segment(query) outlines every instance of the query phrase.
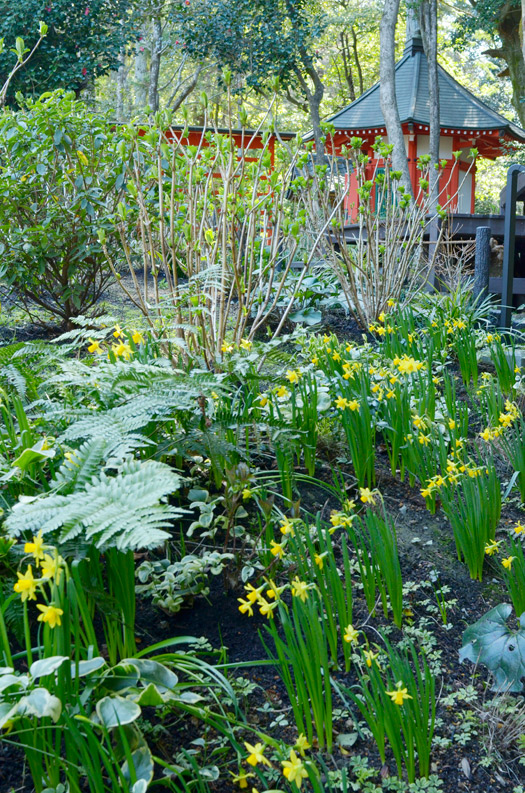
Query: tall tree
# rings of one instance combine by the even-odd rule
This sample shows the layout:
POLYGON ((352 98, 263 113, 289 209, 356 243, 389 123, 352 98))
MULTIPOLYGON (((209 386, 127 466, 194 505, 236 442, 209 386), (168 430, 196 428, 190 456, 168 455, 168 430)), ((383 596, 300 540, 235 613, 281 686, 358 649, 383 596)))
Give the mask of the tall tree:
POLYGON ((500 73, 499 77, 509 77, 512 85, 514 106, 522 127, 525 127, 525 36, 523 36, 523 16, 525 5, 525 0, 470 0, 470 11, 459 16, 456 28, 455 43, 465 47, 469 42, 473 33, 478 30, 483 30, 495 39, 496 46, 486 50, 485 54, 505 62, 505 66, 500 73))
POLYGON ((380 104, 386 127, 389 142, 393 145, 392 161, 394 169, 401 172, 401 182, 409 194, 413 194, 410 178, 404 139, 397 103, 395 81, 395 34, 399 11, 400 0, 385 0, 380 26, 380 104))
POLYGON ((429 116, 429 153, 431 158, 430 179, 430 191, 433 207, 438 203, 439 193, 439 173, 438 169, 440 134, 440 111, 437 50, 437 0, 421 0, 418 13, 423 43, 428 64, 429 116))

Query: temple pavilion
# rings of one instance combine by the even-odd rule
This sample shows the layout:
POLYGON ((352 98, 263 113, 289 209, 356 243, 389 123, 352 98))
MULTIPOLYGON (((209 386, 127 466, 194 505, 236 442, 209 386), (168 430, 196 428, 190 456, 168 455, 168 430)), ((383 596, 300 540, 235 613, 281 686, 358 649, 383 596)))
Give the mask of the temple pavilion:
MULTIPOLYGON (((476 171, 469 156, 470 149, 477 148, 480 156, 492 160, 508 151, 508 142, 525 143, 525 131, 496 112, 459 83, 438 64, 440 135, 439 159, 448 161, 442 174, 440 184, 452 198, 448 206, 451 211, 469 215, 474 213, 476 171), (452 152, 461 151, 459 167, 452 168, 454 160, 452 152)), ((413 189, 416 195, 419 176, 417 168, 418 157, 429 152, 429 115, 428 64, 420 33, 416 30, 407 43, 402 57, 395 66, 396 98, 406 146, 409 170, 413 189)), ((363 150, 369 153, 367 178, 371 178, 377 167, 382 167, 371 147, 378 135, 386 139, 386 129, 379 98, 378 82, 354 102, 326 120, 335 127, 335 135, 326 145, 335 154, 356 135, 364 140, 363 150)), ((358 202, 356 179, 350 182, 347 203, 349 219, 355 219, 358 202)), ((439 200, 445 206, 446 200, 439 200)))

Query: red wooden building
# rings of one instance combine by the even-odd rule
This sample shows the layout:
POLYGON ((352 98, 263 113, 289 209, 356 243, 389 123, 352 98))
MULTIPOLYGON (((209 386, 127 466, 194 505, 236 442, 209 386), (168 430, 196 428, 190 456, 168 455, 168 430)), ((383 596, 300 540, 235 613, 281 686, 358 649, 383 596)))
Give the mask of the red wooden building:
MULTIPOLYGON (((247 161, 252 161, 256 159, 256 152, 262 150, 265 146, 263 139, 265 133, 261 130, 235 129, 195 126, 173 125, 166 132, 166 139, 178 139, 182 145, 209 146, 208 141, 206 137, 208 133, 226 135, 231 135, 237 147, 239 158, 243 157, 247 161), (187 136, 182 137, 182 133, 187 129, 187 136)), ((279 132, 279 135, 271 132, 267 145, 271 158, 272 168, 275 161, 275 145, 279 138, 284 141, 288 141, 296 137, 296 133, 288 132, 279 132)))
MULTIPOLYGON (((438 68, 440 111, 440 142, 439 159, 448 161, 439 183, 443 192, 439 203, 447 206, 446 195, 454 196, 447 207, 455 213, 474 214, 476 172, 469 155, 470 148, 477 148, 480 156, 494 160, 504 152, 505 144, 513 141, 525 144, 525 131, 496 112, 461 85, 439 65, 438 68), (454 159, 452 153, 461 151, 458 167, 453 168, 454 159)), ((429 119, 428 64, 420 35, 416 33, 414 37, 408 40, 402 57, 395 66, 396 98, 404 135, 412 186, 417 195, 419 174, 417 167, 418 157, 429 152, 429 119)), ((384 164, 375 157, 372 145, 379 135, 387 141, 385 124, 380 106, 378 82, 357 100, 328 119, 335 128, 334 138, 327 141, 327 149, 336 156, 341 147, 357 136, 364 140, 363 150, 370 154, 366 177, 371 179, 376 169, 384 164)), ((356 220, 358 200, 356 179, 351 177, 346 205, 349 221, 356 220)))

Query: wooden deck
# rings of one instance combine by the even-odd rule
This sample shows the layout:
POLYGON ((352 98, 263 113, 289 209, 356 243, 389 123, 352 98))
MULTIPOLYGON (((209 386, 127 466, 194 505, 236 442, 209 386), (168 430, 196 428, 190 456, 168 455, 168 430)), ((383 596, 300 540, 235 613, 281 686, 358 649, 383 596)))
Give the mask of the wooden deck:
MULTIPOLYGON (((501 245, 504 241, 504 214, 495 214, 475 215, 469 214, 455 213, 447 217, 448 228, 447 237, 453 241, 461 242, 474 241, 477 227, 484 226, 491 228, 491 236, 501 245)), ((515 264, 513 286, 514 303, 517 305, 522 302, 525 295, 525 216, 521 215, 516 217, 515 254, 515 264)), ((349 224, 344 226, 344 232, 347 243, 351 244, 359 238, 359 224, 349 224)), ((489 277, 489 292, 501 296, 503 287, 503 280, 501 276, 489 277)), ((429 228, 424 236, 425 242, 430 243, 429 228)), ((442 221, 438 220, 439 226, 442 221)))
MULTIPOLYGON (((459 240, 474 239, 477 226, 487 226, 491 228, 491 234, 499 242, 503 242, 504 230, 504 214, 471 215, 471 214, 455 213, 446 218, 449 225, 449 234, 459 240)), ((525 216, 516 216, 516 248, 520 249, 525 246, 525 216)), ((345 237, 349 243, 353 241, 359 236, 359 224, 350 223, 345 225, 344 229, 345 237)), ((428 241, 428 231, 425 236, 428 241)), ((441 220, 437 221, 441 225, 441 220)))

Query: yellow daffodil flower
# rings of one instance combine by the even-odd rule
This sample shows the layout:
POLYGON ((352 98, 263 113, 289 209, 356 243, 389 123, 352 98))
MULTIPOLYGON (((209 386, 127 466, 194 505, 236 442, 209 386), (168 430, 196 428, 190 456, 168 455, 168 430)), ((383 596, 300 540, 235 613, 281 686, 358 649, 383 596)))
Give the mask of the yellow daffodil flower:
POLYGON ((290 535, 292 538, 295 534, 292 523, 288 518, 285 517, 281 520, 280 531, 283 535, 291 534, 290 535))
POLYGON ((120 357, 124 358, 124 360, 128 360, 132 357, 133 352, 129 344, 127 344, 122 341, 117 345, 112 345, 112 350, 114 354, 117 358, 120 357))
POLYGON ((307 740, 306 736, 302 732, 298 737, 298 738, 295 744, 294 748, 298 749, 302 757, 304 757, 306 751, 311 747, 307 740))
POLYGON ((502 563, 503 567, 509 570, 510 570, 512 566, 512 562, 517 558, 514 556, 509 556, 509 557, 502 559, 502 563))
POLYGON ((520 523, 519 523, 514 527, 514 531, 517 535, 521 534, 525 534, 525 527, 520 523))
POLYGON ((349 624, 346 628, 343 637, 344 641, 351 643, 357 644, 358 642, 359 631, 354 628, 352 624, 349 624))
POLYGON ((87 349, 89 353, 95 353, 99 354, 103 353, 103 349, 99 341, 89 338, 90 345, 89 345, 87 349))
POLYGON ((380 665, 379 664, 376 659, 378 658, 379 653, 374 653, 373 651, 369 650, 364 650, 364 654, 366 663, 369 668, 373 667, 372 666, 373 661, 376 660, 376 663, 378 667, 380 665))
POLYGON ((293 748, 290 752, 290 759, 286 761, 282 761, 283 770, 283 774, 288 781, 294 782, 299 790, 302 784, 302 780, 308 778, 308 774, 301 760, 297 756, 293 748))
POLYGON ((245 589, 247 593, 246 597, 247 597, 248 601, 252 603, 260 600, 261 594, 264 590, 266 585, 264 584, 258 588, 255 588, 249 583, 245 585, 245 589))
POLYGON ((273 539, 270 543, 271 547, 270 551, 273 556, 281 558, 285 555, 285 550, 283 544, 275 542, 273 539))
POLYGON ((286 589, 286 585, 280 586, 282 587, 277 587, 275 583, 271 579, 268 582, 269 587, 266 593, 267 597, 278 600, 282 592, 286 589))
POLYGON ((63 610, 52 605, 47 606, 38 603, 36 608, 42 612, 38 617, 38 621, 49 624, 50 628, 61 627, 61 617, 64 613, 63 610))
POLYGON ((288 396, 289 392, 287 388, 283 385, 284 386, 281 386, 277 389, 276 394, 278 398, 284 398, 288 396))
POLYGON ((28 599, 32 600, 36 600, 36 582, 33 576, 31 564, 30 566, 29 564, 25 574, 17 573, 18 580, 14 585, 14 591, 21 595, 22 602, 24 602, 28 599))
POLYGON ((250 765, 254 767, 259 763, 265 764, 269 766, 271 765, 270 761, 264 757, 264 752, 265 748, 264 744, 259 742, 254 745, 244 742, 244 745, 247 751, 250 753, 246 761, 250 765))
POLYGON ((260 614, 267 617, 269 619, 273 619, 274 615, 273 612, 276 608, 279 602, 276 600, 272 603, 269 602, 262 598, 259 601, 260 610, 260 614))
POLYGON ((319 569, 322 570, 324 565, 324 556, 325 556, 327 552, 326 552, 322 554, 316 553, 314 556, 314 560, 319 569))
POLYGON ((336 408, 340 409, 344 409, 346 408, 348 404, 347 399, 341 396, 340 396, 336 399, 335 406, 336 408))
POLYGON ((493 540, 485 544, 485 554, 489 556, 491 556, 498 552, 501 541, 497 541, 493 540))
POLYGON ((386 691, 387 695, 391 697, 393 702, 397 705, 403 705, 405 699, 412 699, 412 696, 408 694, 408 688, 402 688, 402 683, 400 680, 396 685, 396 689, 392 691, 386 691))
POLYGON ((136 330, 135 329, 132 336, 132 340, 135 345, 143 344, 144 342, 144 338, 140 332, 136 330))
POLYGON ((372 491, 368 488, 359 488, 360 496, 360 500, 364 503, 369 503, 373 505, 375 502, 376 491, 372 491))
POLYGON ((224 353, 229 353, 233 352, 234 348, 234 345, 223 342, 221 346, 221 352, 224 353))
POLYGON ((122 337, 123 336, 123 332, 118 323, 117 325, 116 323, 115 328, 113 335, 116 338, 122 337))
POLYGON ((54 579, 58 586, 61 570, 61 566, 63 563, 63 559, 59 556, 53 557, 46 553, 41 563, 41 573, 43 578, 54 579))
POLYGON ((409 374, 414 373, 420 370, 424 366, 424 362, 417 361, 412 357, 405 355, 400 359, 396 359, 398 360, 397 367, 400 373, 405 374, 409 374))
POLYGON ((26 542, 24 546, 24 552, 32 554, 35 560, 36 567, 39 567, 40 560, 44 558, 44 542, 41 529, 38 533, 36 537, 33 537, 33 542, 26 542))
POLYGON ((240 602, 239 611, 243 614, 248 614, 248 616, 253 617, 253 608, 251 600, 245 600, 242 598, 237 598, 238 602, 240 602))
POLYGON ((292 582, 292 596, 300 598, 302 602, 305 602, 308 596, 308 592, 307 591, 309 587, 308 583, 304 581, 300 581, 296 575, 292 582))
POLYGON ((248 773, 241 769, 237 775, 230 771, 230 773, 233 777, 232 781, 236 784, 238 784, 241 789, 244 789, 248 787, 248 778, 254 778, 256 775, 252 773, 248 773))
POLYGON ((252 341, 246 339, 242 339, 239 344, 240 348, 241 348, 245 350, 250 351, 252 347, 252 341))

